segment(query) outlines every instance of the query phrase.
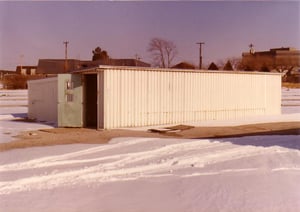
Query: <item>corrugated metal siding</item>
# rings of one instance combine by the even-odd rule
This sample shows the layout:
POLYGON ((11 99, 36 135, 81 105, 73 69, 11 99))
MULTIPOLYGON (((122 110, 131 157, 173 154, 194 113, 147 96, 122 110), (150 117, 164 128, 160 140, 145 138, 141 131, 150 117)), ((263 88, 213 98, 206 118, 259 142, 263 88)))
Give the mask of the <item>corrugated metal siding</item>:
POLYGON ((257 115, 280 114, 280 75, 276 75, 245 73, 241 74, 224 72, 198 72, 160 71, 152 69, 119 69, 109 68, 104 70, 104 91, 103 105, 104 109, 104 128, 128 127, 191 122, 206 120, 216 120, 240 118, 257 115))
POLYGON ((281 77, 282 76, 278 75, 273 77, 267 76, 266 77, 266 95, 266 114, 280 114, 281 112, 281 77))
POLYGON ((57 82, 57 78, 47 78, 49 79, 45 79, 28 81, 28 117, 32 119, 36 119, 40 121, 57 122, 57 100, 58 96, 57 82))

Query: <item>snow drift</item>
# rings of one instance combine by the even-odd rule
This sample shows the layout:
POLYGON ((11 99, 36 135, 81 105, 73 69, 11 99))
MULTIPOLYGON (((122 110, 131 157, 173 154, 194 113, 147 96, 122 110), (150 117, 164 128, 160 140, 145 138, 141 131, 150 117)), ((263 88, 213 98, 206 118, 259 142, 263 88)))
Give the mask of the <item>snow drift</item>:
POLYGON ((300 174, 300 149, 298 136, 255 136, 251 137, 212 140, 182 139, 126 138, 113 139, 108 145, 75 145, 25 149, 1 153, 0 177, 0 194, 1 198, 0 207, 5 211, 22 211, 25 207, 33 211, 180 211, 295 211, 300 210, 300 187, 298 181, 300 174), (288 147, 281 143, 289 143, 288 147))

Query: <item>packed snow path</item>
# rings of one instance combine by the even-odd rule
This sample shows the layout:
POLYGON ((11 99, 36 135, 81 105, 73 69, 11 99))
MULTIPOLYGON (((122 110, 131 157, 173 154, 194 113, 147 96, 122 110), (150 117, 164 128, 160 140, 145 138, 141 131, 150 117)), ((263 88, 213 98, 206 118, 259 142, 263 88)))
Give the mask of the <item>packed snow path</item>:
POLYGON ((34 211, 65 211, 64 208, 70 211, 144 211, 300 211, 300 187, 299 183, 300 175, 300 153, 299 136, 252 136, 254 137, 233 138, 216 140, 136 138, 123 138, 113 139, 108 145, 76 145, 36 148, 3 152, 0 156, 0 208, 6 211, 22 211, 25 207, 34 211))

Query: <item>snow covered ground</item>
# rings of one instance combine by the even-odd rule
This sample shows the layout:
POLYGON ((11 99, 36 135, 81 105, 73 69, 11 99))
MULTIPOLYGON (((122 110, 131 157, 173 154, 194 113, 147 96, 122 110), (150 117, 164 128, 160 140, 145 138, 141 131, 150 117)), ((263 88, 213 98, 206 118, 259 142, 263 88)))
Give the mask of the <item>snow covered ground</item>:
POLYGON ((232 138, 215 140, 136 138, 124 138, 114 139, 107 145, 73 145, 54 147, 33 148, 21 150, 8 151, 0 154, 0 208, 4 211, 37 211, 171 211, 185 212, 196 211, 300 211, 300 153, 299 136, 255 136, 254 137, 232 138))
MULTIPOLYGON (((148 138, 122 138, 114 139, 105 145, 96 145, 80 144, 30 148, 13 150, 0 153, 0 211, 9 211, 110 211, 172 211, 176 212, 227 211, 251 211, 273 212, 300 211, 300 135, 287 136, 250 136, 238 138, 214 139, 170 139, 148 138)), ((299 121, 299 106, 283 106, 285 115, 276 117, 276 121, 287 120, 299 121)), ((286 98, 282 104, 290 105, 297 100, 287 100, 296 98, 300 99, 299 90, 292 89, 288 90, 283 89, 283 94, 286 98)), ((3 121, 10 121, 6 119, 0 122, 2 127, 3 121)), ((264 121, 272 120, 271 116, 264 121)), ((250 120, 255 123, 257 119, 250 120)), ((16 114, 22 113, 21 109, 16 114)))
POLYGON ((14 136, 18 135, 20 132, 25 131, 35 130, 36 129, 53 128, 54 125, 50 123, 43 123, 23 122, 19 122, 18 119, 22 118, 27 117, 28 107, 28 90, 0 90, 0 143, 8 142, 14 139, 14 136))
POLYGON ((282 91, 282 112, 283 114, 292 113, 300 113, 300 89, 291 89, 283 88, 282 91))

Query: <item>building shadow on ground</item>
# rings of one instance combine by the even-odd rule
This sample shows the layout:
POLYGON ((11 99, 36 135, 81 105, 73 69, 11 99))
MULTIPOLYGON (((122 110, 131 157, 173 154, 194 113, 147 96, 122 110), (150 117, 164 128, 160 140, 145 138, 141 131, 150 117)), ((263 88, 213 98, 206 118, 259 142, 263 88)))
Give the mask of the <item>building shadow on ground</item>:
POLYGON ((10 121, 17 122, 31 123, 34 124, 45 125, 53 127, 57 127, 57 124, 53 122, 39 121, 34 120, 36 119, 31 119, 27 117, 27 114, 24 115, 26 116, 22 116, 22 115, 21 113, 19 117, 17 113, 17 115, 13 117, 17 118, 10 121))
POLYGON ((26 118, 27 117, 27 113, 12 113, 11 115, 15 118, 26 118))

